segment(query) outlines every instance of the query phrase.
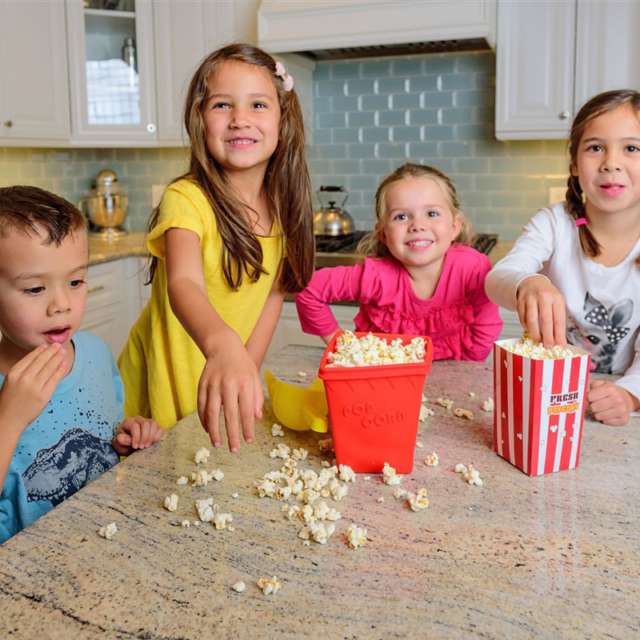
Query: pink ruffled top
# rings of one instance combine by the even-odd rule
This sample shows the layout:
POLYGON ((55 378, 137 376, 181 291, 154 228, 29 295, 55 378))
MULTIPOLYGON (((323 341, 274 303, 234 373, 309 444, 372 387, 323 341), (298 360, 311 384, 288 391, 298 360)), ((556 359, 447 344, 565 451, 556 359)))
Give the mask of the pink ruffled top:
POLYGON ((484 290, 484 281, 491 266, 487 257, 468 246, 453 245, 446 254, 438 283, 432 297, 422 300, 415 294, 409 274, 404 267, 393 258, 368 258, 361 264, 353 266, 329 268, 316 271, 308 287, 295 298, 302 329, 307 333, 324 336, 331 334, 339 327, 328 305, 335 302, 348 301, 359 302, 360 309, 354 320, 355 330, 430 336, 434 346, 434 359, 485 360, 502 329, 502 324, 497 306, 488 299, 484 290))

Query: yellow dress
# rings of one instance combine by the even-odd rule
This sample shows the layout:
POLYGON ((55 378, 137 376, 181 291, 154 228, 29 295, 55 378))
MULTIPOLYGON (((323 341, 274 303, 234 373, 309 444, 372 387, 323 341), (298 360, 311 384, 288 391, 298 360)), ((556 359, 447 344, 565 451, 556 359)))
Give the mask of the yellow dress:
POLYGON ((163 428, 170 428, 180 419, 196 410, 198 382, 205 363, 204 356, 172 311, 168 297, 165 258, 164 233, 171 228, 189 229, 199 235, 204 273, 209 300, 224 322, 236 331, 245 345, 258 320, 271 289, 283 256, 284 248, 281 235, 258 236, 263 252, 263 265, 268 273, 260 276, 257 282, 249 282, 246 276, 237 292, 230 289, 225 281, 221 265, 222 243, 212 209, 200 188, 189 180, 181 179, 167 188, 161 202, 158 224, 147 236, 147 248, 158 260, 150 299, 130 333, 118 362, 125 389, 125 416, 140 415, 153 418, 163 428))

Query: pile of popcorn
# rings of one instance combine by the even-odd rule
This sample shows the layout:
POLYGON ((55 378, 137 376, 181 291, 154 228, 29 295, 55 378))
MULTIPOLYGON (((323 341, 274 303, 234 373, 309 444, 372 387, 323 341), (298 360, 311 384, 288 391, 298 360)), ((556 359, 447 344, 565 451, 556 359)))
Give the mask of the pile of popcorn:
POLYGON ((328 367, 347 367, 392 364, 401 364, 423 362, 425 355, 425 348, 424 339, 420 337, 413 338, 408 344, 403 345, 402 339, 398 338, 388 342, 370 333, 360 338, 350 331, 346 331, 336 340, 336 350, 328 354, 328 367))
POLYGON ((272 459, 281 458, 285 463, 277 470, 270 471, 254 484, 259 497, 267 497, 284 502, 282 510, 289 521, 301 525, 297 535, 308 546, 312 541, 324 545, 335 531, 335 524, 342 516, 336 509, 328 505, 326 500, 341 501, 348 493, 347 483, 355 482, 356 476, 352 469, 345 465, 325 467, 318 472, 310 468, 304 468, 298 464, 307 458, 308 452, 304 449, 290 449, 286 444, 279 444, 269 453, 272 459))
POLYGON ((561 359, 575 356, 575 352, 571 348, 567 347, 554 346, 547 348, 541 342, 536 342, 529 337, 525 335, 515 343, 504 344, 504 349, 517 355, 523 356, 532 359, 540 360, 545 359, 561 359))

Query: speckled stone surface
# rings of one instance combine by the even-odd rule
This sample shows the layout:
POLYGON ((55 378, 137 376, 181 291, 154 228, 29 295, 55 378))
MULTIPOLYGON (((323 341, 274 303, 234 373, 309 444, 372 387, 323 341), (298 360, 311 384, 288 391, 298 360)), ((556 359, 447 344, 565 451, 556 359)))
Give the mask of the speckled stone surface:
POLYGON ((101 236, 94 234, 89 234, 89 263, 92 265, 122 258, 139 256, 144 257, 148 255, 144 242, 145 232, 132 232, 118 237, 111 240, 106 240, 101 236))
MULTIPOLYGON (((635 638, 640 634, 638 607, 640 593, 639 526, 640 434, 638 420, 624 429, 586 423, 580 469, 531 479, 494 454, 491 448, 491 416, 480 411, 481 400, 490 395, 491 377, 488 365, 473 363, 435 363, 427 380, 426 393, 431 400, 443 394, 476 413, 472 422, 448 416, 439 406, 417 438, 425 447, 416 449, 414 472, 403 481, 404 488, 428 487, 431 504, 429 510, 413 514, 377 476, 359 476, 344 500, 336 505, 343 517, 327 545, 304 546, 274 500, 258 498, 253 491, 254 481, 279 464, 267 455, 276 442, 309 448, 312 468, 320 469, 316 434, 286 432, 285 438, 272 438, 269 418, 259 425, 257 442, 233 456, 224 450, 214 451, 206 468, 222 468, 226 478, 199 489, 175 485, 176 477, 194 470, 193 453, 209 442, 194 416, 184 420, 155 448, 135 454, 0 548, 0 638, 146 638, 151 639, 254 638, 635 638), (197 519, 192 498, 212 495, 223 510, 233 512, 235 531, 216 531, 210 524, 183 529, 170 523, 181 518, 197 519), (368 527, 369 543, 355 552, 347 547, 343 533, 351 522, 368 527), (485 487, 468 486, 453 470, 455 463, 473 461, 485 480, 485 487), (255 584, 258 577, 274 575, 282 581, 281 592, 265 597, 255 584), (98 537, 97 528, 114 520, 120 530, 111 542, 98 537), (174 514, 161 508, 165 495, 180 494, 179 510, 174 514), (425 467, 421 460, 433 449, 440 455, 440 467, 425 467), (229 588, 239 579, 248 585, 241 595, 229 588)), ((275 372, 294 381, 299 370, 314 374, 321 350, 309 347, 282 351, 271 363, 275 372)))

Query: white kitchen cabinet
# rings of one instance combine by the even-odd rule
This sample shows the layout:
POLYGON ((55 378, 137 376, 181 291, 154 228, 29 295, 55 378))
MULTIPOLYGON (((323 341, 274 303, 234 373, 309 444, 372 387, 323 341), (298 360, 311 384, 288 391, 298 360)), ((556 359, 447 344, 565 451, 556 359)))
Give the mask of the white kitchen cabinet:
POLYGON ((441 0, 263 0, 258 11, 258 41, 260 46, 271 52, 289 52, 397 44, 469 38, 485 38, 491 42, 493 38, 495 18, 495 0, 458 0, 445 2, 441 0))
POLYGON ((640 3, 636 0, 556 0, 552 3, 533 0, 500 0, 498 5, 496 79, 496 138, 501 139, 538 139, 567 138, 574 115, 585 101, 600 92, 617 88, 640 88, 640 42, 636 36, 640 25, 640 3))
POLYGON ((81 330, 89 331, 101 337, 111 348, 113 355, 117 358, 125 343, 130 329, 137 319, 148 296, 143 283, 145 276, 143 267, 146 262, 141 258, 129 257, 90 266, 88 272, 88 290, 86 311, 81 330))
POLYGON ((66 0, 66 9, 73 140, 77 142, 140 145, 156 143, 155 83, 153 45, 152 0, 121 0, 117 2, 105 3, 100 0, 66 0), (132 46, 130 62, 125 61, 124 47, 132 46), (115 9, 100 8, 106 4, 115 9))
POLYGON ((70 130, 67 72, 66 33, 63 1, 36 2, 23 0, 3 0, 0 4, 0 146, 29 146, 45 141, 52 145, 69 140, 70 130))
MULTIPOLYGON (((307 334, 302 331, 294 302, 284 302, 282 312, 271 342, 268 353, 273 354, 285 346, 294 345, 315 346, 324 348, 325 344, 320 337, 307 334)), ((360 307, 351 305, 332 305, 331 309, 341 328, 353 330, 353 320, 360 307)))

